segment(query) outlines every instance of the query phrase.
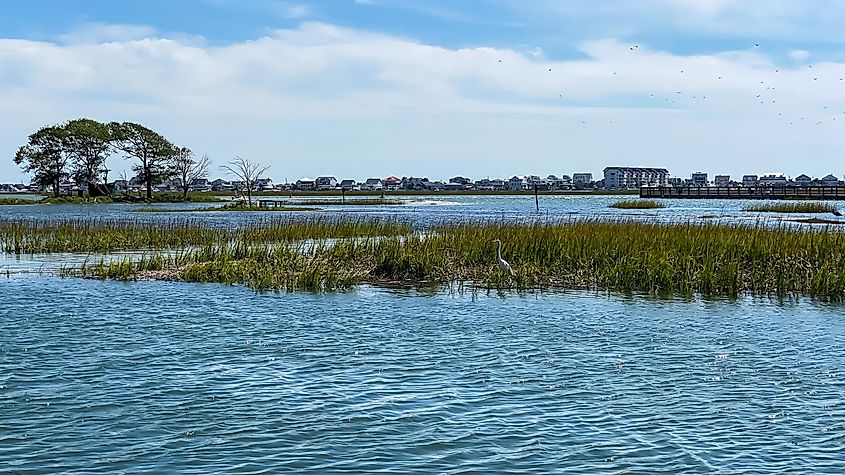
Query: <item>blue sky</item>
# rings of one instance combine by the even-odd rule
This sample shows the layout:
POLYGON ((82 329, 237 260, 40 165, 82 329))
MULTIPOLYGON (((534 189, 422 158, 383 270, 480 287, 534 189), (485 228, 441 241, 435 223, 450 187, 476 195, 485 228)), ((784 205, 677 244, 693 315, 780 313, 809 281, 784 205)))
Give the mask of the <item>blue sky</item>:
MULTIPOLYGON (((0 27, 0 151, 9 160, 0 170, 0 181, 27 180, 11 162, 14 152, 37 127, 82 116, 103 120, 129 120, 149 124, 180 145, 188 146, 220 164, 237 154, 271 165, 270 175, 279 180, 322 174, 359 178, 397 174, 446 178, 458 174, 476 177, 590 171, 597 175, 608 165, 664 166, 680 177, 697 170, 719 173, 845 174, 842 158, 845 130, 845 58, 838 20, 845 16, 845 1, 725 0, 536 1, 503 0, 428 1, 418 0, 179 0, 68 1, 34 0, 5 4, 0 27)), ((128 168, 130 164, 116 157, 110 161, 112 169, 128 168)))

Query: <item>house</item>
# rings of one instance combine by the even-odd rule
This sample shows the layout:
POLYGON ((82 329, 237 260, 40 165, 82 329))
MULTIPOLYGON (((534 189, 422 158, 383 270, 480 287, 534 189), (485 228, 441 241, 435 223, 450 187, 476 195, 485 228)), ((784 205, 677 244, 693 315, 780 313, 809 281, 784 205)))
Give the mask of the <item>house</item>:
POLYGON ((507 186, 509 190, 514 191, 523 191, 528 189, 528 183, 526 179, 518 176, 512 176, 508 181, 507 186))
POLYGON ((507 184, 504 180, 498 179, 482 179, 474 182, 474 187, 476 190, 487 191, 501 191, 507 189, 507 184))
POLYGON ((244 181, 236 180, 230 183, 232 190, 240 191, 245 190, 246 186, 246 184, 244 181))
POLYGON ((212 191, 212 187, 208 179, 203 178, 193 179, 189 186, 189 190, 193 192, 205 192, 212 191))
POLYGON ((272 191, 274 187, 273 188, 273 183, 271 178, 257 178, 253 183, 253 191, 272 191))
POLYGON ((796 186, 803 186, 801 187, 811 186, 813 182, 812 178, 805 174, 798 175, 800 176, 794 178, 793 181, 796 186))
POLYGON ((369 190, 371 191, 382 190, 383 188, 382 180, 378 178, 368 178, 361 186, 361 190, 369 190))
POLYGON ((402 185, 402 180, 394 176, 389 176, 383 180, 383 188, 388 191, 396 191, 400 189, 402 185))
POLYGON ((692 186, 704 187, 709 185, 708 174, 703 172, 695 172, 691 174, 692 186))
POLYGON ((731 183, 731 180, 729 175, 716 175, 714 178, 714 185, 718 187, 729 187, 731 183))
POLYGON ((574 173, 572 177, 573 182, 577 184, 588 185, 592 183, 593 181, 592 173, 574 173))
POLYGON ((840 183, 839 179, 835 176, 831 174, 828 175, 822 178, 822 182, 823 186, 838 186, 841 184, 840 183))
POLYGON ((742 179, 742 185, 745 187, 754 187, 758 186, 758 176, 756 175, 744 175, 742 179))
POLYGON ((759 185, 766 187, 780 187, 788 185, 788 181, 784 174, 780 173, 770 173, 768 174, 764 174, 759 180, 759 185))
POLYGON ((331 176, 323 176, 317 178, 314 183, 317 191, 324 191, 333 190, 337 187, 338 183, 336 178, 331 176))
POLYGON ((431 191, 441 191, 445 189, 446 185, 446 184, 441 181, 427 181, 425 184, 426 190, 431 191))
POLYGON ((667 180, 667 185, 675 187, 679 187, 683 186, 684 182, 683 178, 677 177, 672 177, 667 180))
POLYGON ((430 189, 430 184, 428 178, 424 177, 421 178, 417 177, 403 177, 400 184, 402 190, 411 191, 424 191, 430 189))
POLYGON ((296 189, 302 191, 312 191, 316 190, 316 181, 311 178, 305 178, 305 177, 298 180, 295 184, 296 189))
POLYGON ((608 189, 628 189, 637 188, 643 186, 666 186, 669 174, 668 169, 662 168, 624 167, 608 167, 604 169, 604 187, 608 189))
POLYGON ((211 191, 217 192, 224 191, 231 191, 235 189, 230 182, 218 178, 210 182, 211 187, 211 191))
POLYGON ((340 182, 340 187, 342 191, 347 191, 360 190, 360 187, 355 179, 345 179, 340 182))

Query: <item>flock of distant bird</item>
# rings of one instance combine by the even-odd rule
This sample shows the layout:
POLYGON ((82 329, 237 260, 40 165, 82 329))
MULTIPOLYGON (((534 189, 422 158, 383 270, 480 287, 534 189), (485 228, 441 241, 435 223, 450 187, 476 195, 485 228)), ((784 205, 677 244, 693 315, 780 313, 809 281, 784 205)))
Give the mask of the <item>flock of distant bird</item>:
MULTIPOLYGON (((777 89, 773 84, 768 84, 764 81, 759 81, 760 88, 754 98, 760 104, 777 104, 777 100, 773 93, 777 89), (761 88, 765 85, 765 91, 761 88)), ((697 94, 693 95, 687 94, 681 90, 675 91, 674 97, 685 96, 689 99, 703 101, 707 100, 708 96, 704 94, 697 94)), ((807 120, 807 116, 796 116, 799 118, 786 121, 789 125, 793 125, 796 121, 803 121, 807 120)), ((673 96, 662 97, 664 103, 673 104, 677 102, 673 96)), ((639 51, 640 47, 637 43, 628 47, 630 53, 635 53, 639 51)), ((816 74, 809 77, 815 82, 819 81, 820 76, 816 74)), ((830 106, 824 106, 823 110, 826 114, 831 112, 830 106)), ((815 125, 820 126, 824 124, 823 120, 815 121, 815 125)), ((829 116, 833 121, 837 121, 837 115, 833 114, 829 116)), ((559 97, 561 101, 565 100, 564 94, 560 92, 559 97)), ((783 118, 784 112, 778 112, 777 117, 783 118)), ((686 69, 680 69, 679 74, 686 74, 686 69)), ((717 80, 722 80, 724 75, 717 75, 717 80)), ((808 65, 807 70, 813 70, 813 65, 808 65)), ((587 125, 587 120, 582 120, 581 125, 587 125)), ((656 94, 651 92, 650 97, 656 98, 656 94)), ((780 73, 779 68, 775 68, 774 73, 780 73)), ((754 47, 759 48, 760 44, 755 42, 754 47)), ((838 81, 845 81, 845 77, 840 77, 838 81)), ((616 76, 618 72, 614 71, 611 75, 616 76)), ((498 63, 502 63, 503 59, 498 59, 498 63)), ((551 66, 547 72, 552 72, 551 66)), ((732 109, 735 114, 737 109, 732 109)), ((841 113, 845 116, 845 110, 841 113)), ((609 123, 613 123, 612 119, 609 123)))

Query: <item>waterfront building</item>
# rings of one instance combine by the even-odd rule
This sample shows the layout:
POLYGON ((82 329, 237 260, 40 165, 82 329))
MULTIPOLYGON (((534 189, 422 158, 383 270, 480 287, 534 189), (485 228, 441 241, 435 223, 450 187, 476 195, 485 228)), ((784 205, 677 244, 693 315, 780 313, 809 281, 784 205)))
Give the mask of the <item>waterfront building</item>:
POLYGON ((360 187, 355 179, 345 179, 340 182, 340 187, 342 191, 349 191, 360 190, 360 187))
POLYGON ((839 179, 835 176, 831 174, 830 174, 822 178, 822 185, 825 186, 838 186, 841 184, 840 183, 839 179))
POLYGON ((667 180, 667 184, 670 186, 677 187, 683 186, 684 182, 683 178, 677 177, 672 177, 667 180))
POLYGON ((394 176, 389 176, 383 180, 383 189, 390 191, 396 191, 400 189, 402 184, 402 179, 398 178, 394 176))
POLYGON ((316 184, 314 179, 310 178, 302 178, 296 181, 296 189, 302 191, 312 191, 316 189, 316 184))
POLYGON ((812 178, 805 174, 802 174, 792 180, 796 186, 811 186, 813 182, 812 178))
POLYGON ((718 187, 726 187, 730 186, 731 181, 729 175, 716 175, 714 178, 714 185, 718 187))
POLYGON ((745 187, 754 187, 758 186, 758 176, 756 175, 744 175, 742 179, 742 185, 745 187))
POLYGON ((759 186, 780 187, 788 185, 788 181, 784 174, 780 173, 771 173, 765 174, 759 179, 759 186))
POLYGON ((691 176, 692 185, 701 187, 709 185, 708 174, 703 172, 693 172, 691 176))
POLYGON ((332 176, 324 176, 318 177, 315 181, 315 186, 316 190, 320 191, 324 191, 333 190, 336 188, 338 183, 336 178, 332 176))
POLYGON ((368 178, 361 186, 361 190, 367 190, 371 191, 382 190, 383 188, 382 180, 378 178, 368 178))
POLYGON ((606 189, 628 189, 637 188, 641 186, 666 186, 669 174, 668 170, 664 168, 624 167, 608 167, 604 169, 604 184, 606 189))
POLYGON ((508 181, 507 186, 509 190, 514 191, 523 191, 528 189, 528 183, 525 178, 516 176, 512 176, 508 181))
POLYGON ((593 182, 593 178, 592 173, 574 173, 572 177, 573 183, 585 185, 589 185, 593 182))

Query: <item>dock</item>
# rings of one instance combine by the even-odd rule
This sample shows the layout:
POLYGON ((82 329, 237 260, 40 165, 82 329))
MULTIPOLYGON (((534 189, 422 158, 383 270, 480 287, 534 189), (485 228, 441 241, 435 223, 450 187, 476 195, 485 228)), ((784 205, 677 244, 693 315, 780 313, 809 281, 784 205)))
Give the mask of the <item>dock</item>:
POLYGON ((717 187, 713 186, 701 187, 692 186, 682 187, 670 187, 641 187, 639 195, 641 198, 692 199, 746 199, 769 200, 845 200, 845 186, 810 186, 802 187, 798 186, 776 187, 769 186, 763 187, 717 187))

